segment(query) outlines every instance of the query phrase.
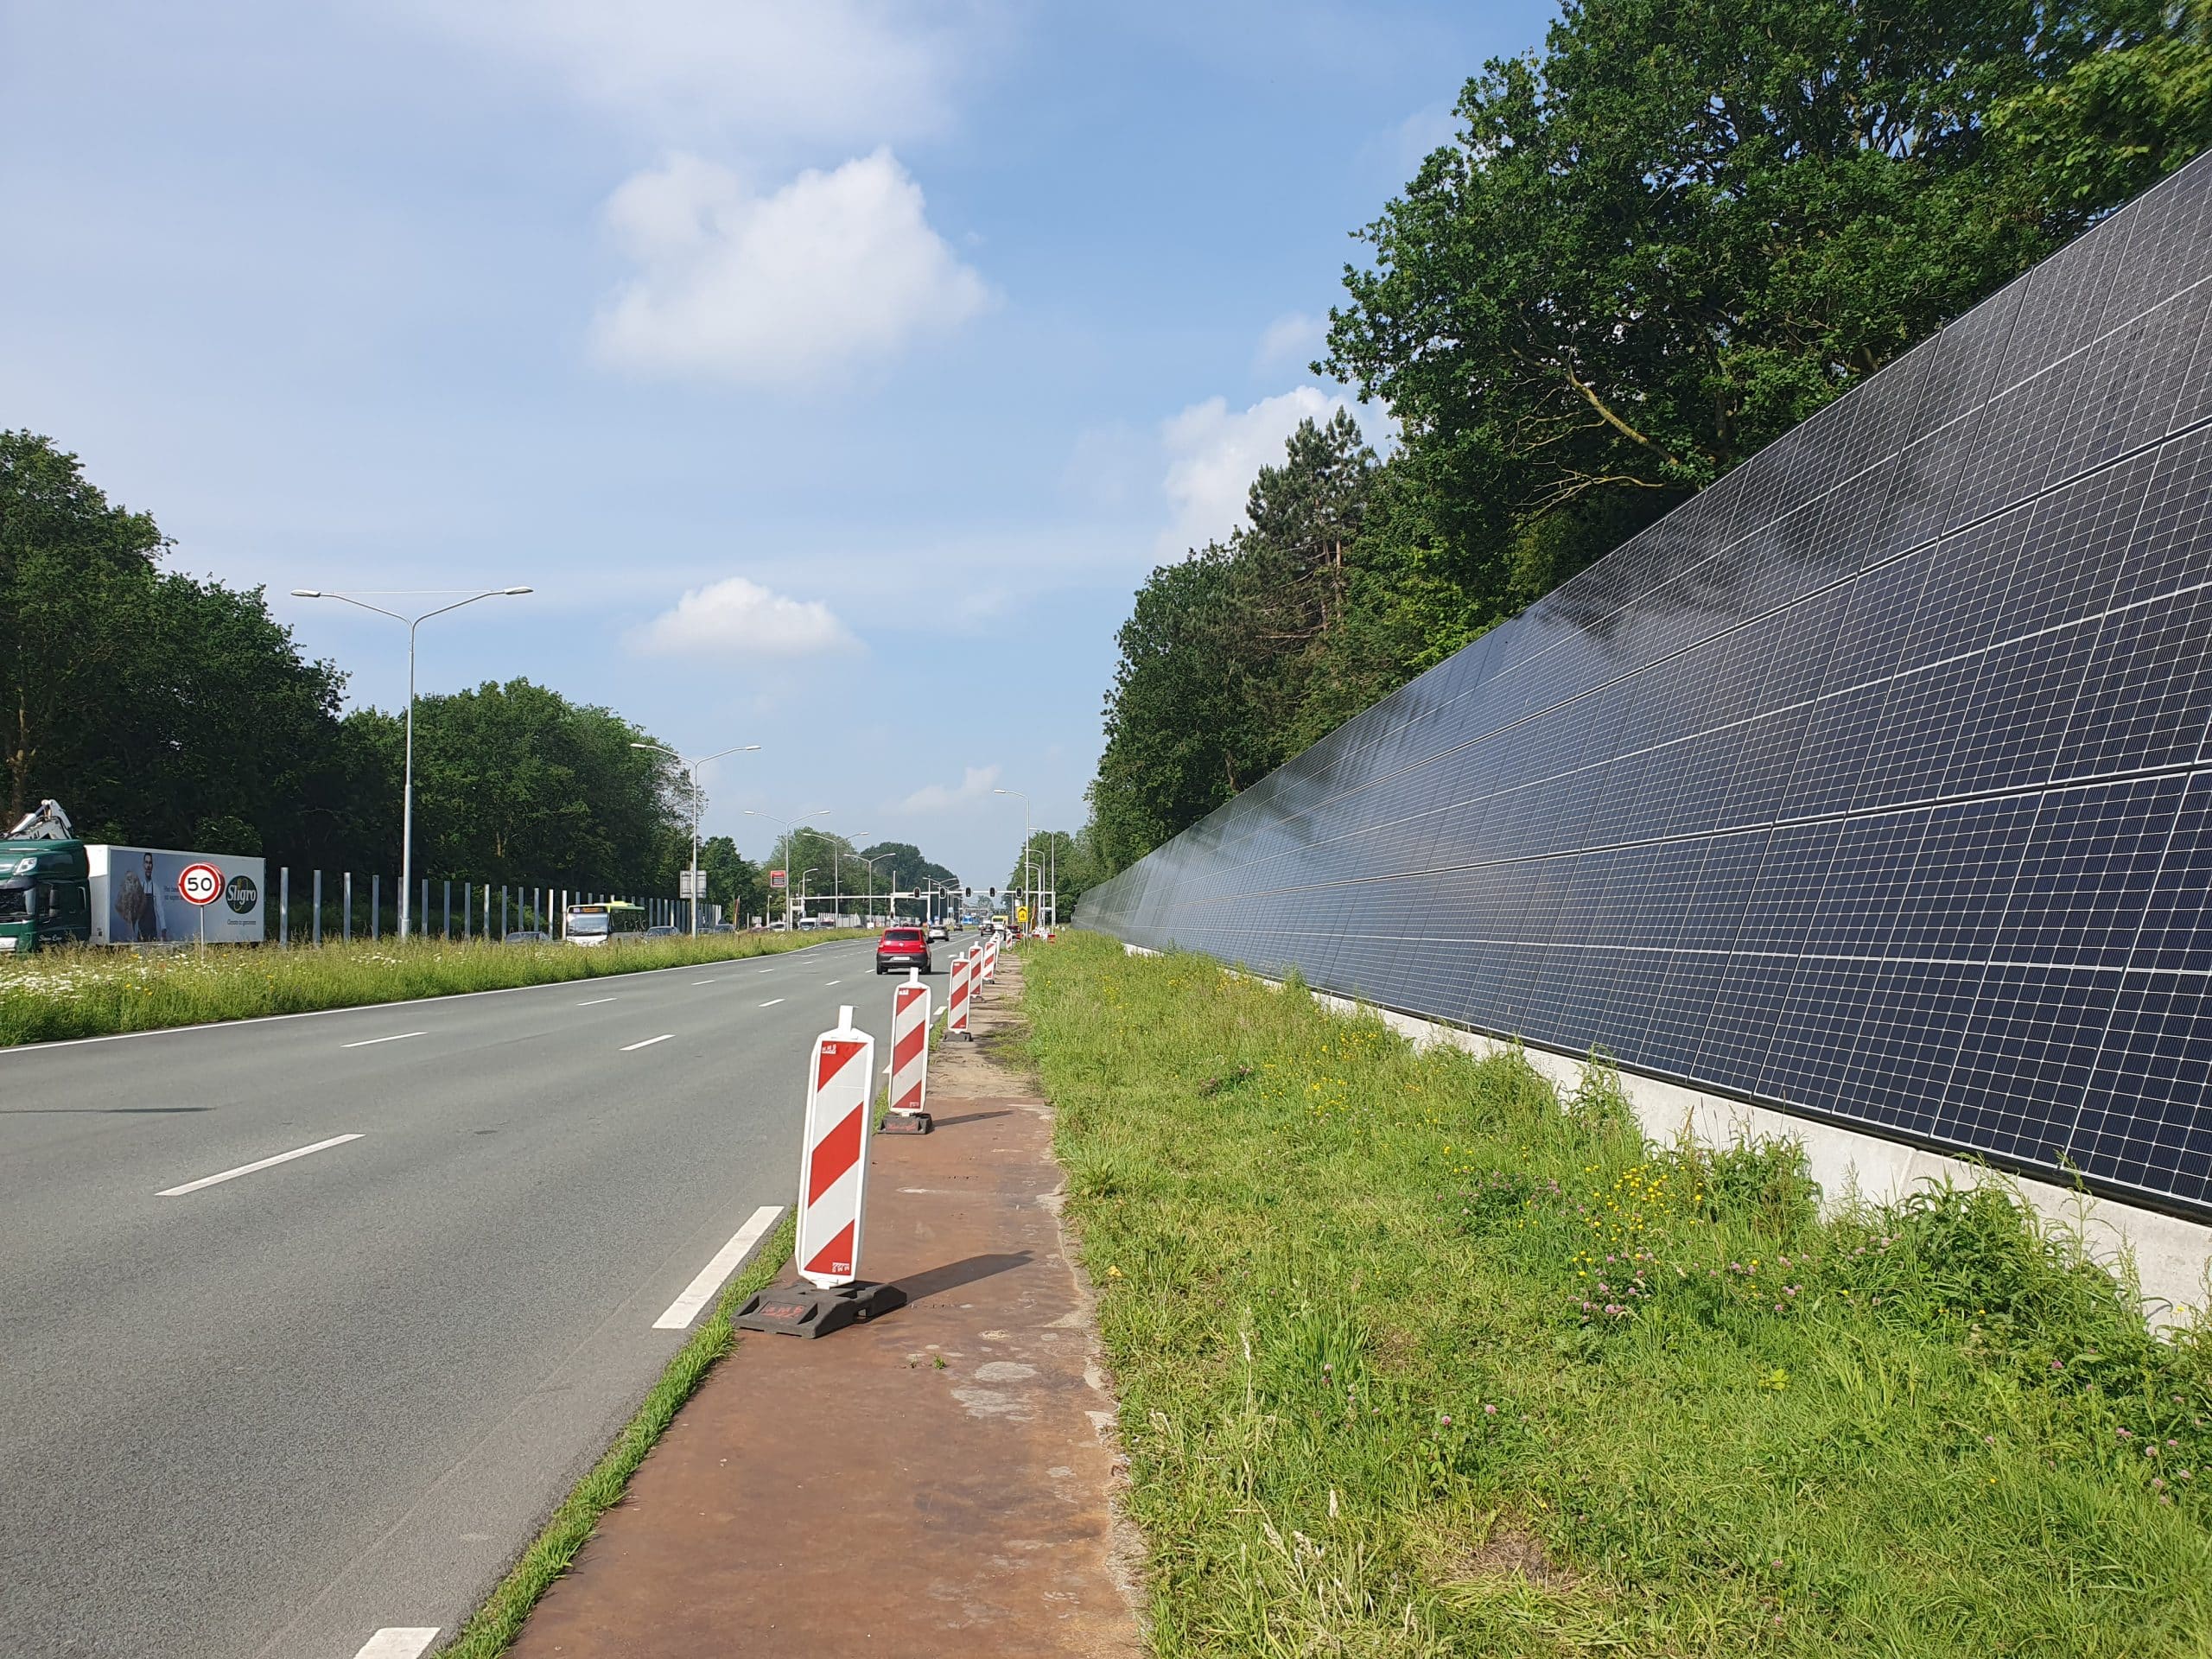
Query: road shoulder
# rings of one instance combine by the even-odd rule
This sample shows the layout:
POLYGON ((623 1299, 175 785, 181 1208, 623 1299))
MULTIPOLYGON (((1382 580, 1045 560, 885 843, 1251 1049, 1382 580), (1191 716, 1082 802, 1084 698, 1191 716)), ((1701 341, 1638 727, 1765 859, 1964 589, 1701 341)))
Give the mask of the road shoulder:
POLYGON ((867 1274, 901 1283, 910 1305, 882 1320, 817 1341, 749 1336, 685 1408, 566 1577, 544 1596, 512 1651, 524 1659, 702 1655, 1124 1656, 1144 1652, 1126 1533, 1113 1506, 1122 1470, 1088 1294, 1063 1240, 1051 1112, 1028 1081, 991 1056, 1014 1030, 1020 969, 1009 952, 976 1016, 978 1042, 946 1044, 933 1060, 930 1105, 939 1128, 929 1137, 875 1137, 870 1173, 867 1274))

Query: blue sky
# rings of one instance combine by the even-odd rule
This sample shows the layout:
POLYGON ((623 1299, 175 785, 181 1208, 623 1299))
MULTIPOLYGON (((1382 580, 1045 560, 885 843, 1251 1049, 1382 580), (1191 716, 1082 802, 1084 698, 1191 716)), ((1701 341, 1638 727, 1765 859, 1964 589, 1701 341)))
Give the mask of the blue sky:
POLYGON ((346 669, 354 698, 396 707, 405 683, 399 630, 287 590, 535 587, 425 626, 424 690, 523 675, 624 712, 687 753, 763 744, 709 770, 709 824, 757 856, 772 832, 741 811, 832 807, 827 823, 857 838, 911 840, 978 882, 1001 880, 1019 846, 1021 788, 1042 824, 1077 826, 1128 598, 1153 563, 1235 526, 1250 477, 1297 419, 1343 395, 1306 371, 1361 226, 1444 137, 1459 85, 1486 57, 1537 47, 1550 6, 750 3, 746 0, 383 0, 383 3, 0 3, 0 423, 52 435, 117 499, 156 512, 183 569, 266 586, 308 650, 346 669))

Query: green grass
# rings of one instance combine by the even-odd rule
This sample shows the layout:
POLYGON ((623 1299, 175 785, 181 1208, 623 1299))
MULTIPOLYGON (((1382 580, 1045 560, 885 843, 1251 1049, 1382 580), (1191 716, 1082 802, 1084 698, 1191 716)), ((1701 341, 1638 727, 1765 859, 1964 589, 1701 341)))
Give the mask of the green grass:
POLYGON ((607 1452, 572 1491, 516 1566, 452 1642, 440 1650, 445 1659, 495 1659, 509 1649, 535 1604, 570 1565, 592 1535, 599 1516, 620 1501, 646 1454, 716 1363, 736 1346, 729 1314, 748 1296, 771 1281, 792 1249, 795 1223, 788 1215, 747 1267, 726 1289, 711 1313, 669 1363, 650 1395, 607 1452))
POLYGON ((2212 1651, 2212 1349, 2199 1337, 2154 1341, 2127 1292, 1995 1190, 1927 1190, 1903 1205, 1821 1217, 1794 1147, 1764 1144, 1714 1154, 1648 1145, 1605 1073, 1565 1103, 1518 1058, 1414 1052, 1376 1020, 1326 1015, 1296 986, 1276 992, 1191 956, 1131 959, 1110 941, 1081 934, 1024 954, 1030 1052, 1057 1109, 1058 1147, 1121 1398, 1134 1516, 1148 1539, 1155 1646, 1164 1655, 2177 1656, 2212 1651))
POLYGON ((281 950, 270 947, 148 951, 97 948, 43 952, 20 959, 0 959, 0 1046, 357 1006, 575 980, 761 956, 863 934, 847 931, 797 934, 764 933, 641 940, 590 949, 560 944, 531 945, 397 939, 281 950))

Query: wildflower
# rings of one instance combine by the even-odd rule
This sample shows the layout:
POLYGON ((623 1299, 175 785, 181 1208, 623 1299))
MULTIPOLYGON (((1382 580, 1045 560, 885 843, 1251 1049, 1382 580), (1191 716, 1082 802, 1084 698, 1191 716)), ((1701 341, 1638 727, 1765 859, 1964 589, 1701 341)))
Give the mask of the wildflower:
MULTIPOLYGON (((1485 1415, 1493 1416, 1497 1414, 1497 1408, 1493 1404, 1486 1404, 1483 1408, 1485 1415)), ((2183 1478, 2186 1478, 2186 1471, 2183 1471, 2183 1478)))
POLYGON ((1440 1423, 1445 1426, 1449 1426, 1452 1421, 1450 1415, 1446 1414, 1440 1416, 1440 1423))
POLYGON ((2128 1440, 2133 1438, 2131 1432, 2123 1427, 2115 1430, 2116 1437, 2121 1440, 2128 1440))

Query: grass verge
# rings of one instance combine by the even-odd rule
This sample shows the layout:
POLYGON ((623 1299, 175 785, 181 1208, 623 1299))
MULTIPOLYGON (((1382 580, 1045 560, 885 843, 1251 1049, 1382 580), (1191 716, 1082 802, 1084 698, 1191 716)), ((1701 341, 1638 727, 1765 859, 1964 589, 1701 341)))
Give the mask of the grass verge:
POLYGON ((2202 1336, 2155 1341, 2126 1290, 1996 1190, 1926 1189, 1903 1204, 1822 1214, 1793 1146, 1762 1143, 1716 1153, 1648 1144, 1605 1073, 1566 1101, 1516 1058, 1414 1051, 1376 1020, 1327 1015, 1296 986, 1278 993, 1191 956, 1131 959, 1109 940, 1079 934, 1024 955, 1030 1051, 1054 1105, 1070 1203, 1121 1395, 1135 1517, 1148 1539, 1155 1646, 1163 1655, 2138 1656, 2212 1651, 2212 1348, 2202 1336))
POLYGON ((0 960, 0 1046, 181 1027, 563 982, 758 957, 867 934, 843 931, 798 934, 746 934, 632 941, 600 948, 389 939, 281 950, 272 948, 147 952, 90 948, 0 960))
POLYGON ((725 1289, 711 1313, 668 1364, 645 1401, 600 1462, 580 1481, 514 1567, 450 1643, 440 1650, 442 1659, 495 1659, 508 1650, 537 1600, 567 1569, 591 1535, 599 1517, 619 1501, 647 1453, 715 1364, 735 1347, 730 1311, 772 1281, 793 1249, 795 1220, 788 1215, 748 1265, 725 1289))

